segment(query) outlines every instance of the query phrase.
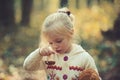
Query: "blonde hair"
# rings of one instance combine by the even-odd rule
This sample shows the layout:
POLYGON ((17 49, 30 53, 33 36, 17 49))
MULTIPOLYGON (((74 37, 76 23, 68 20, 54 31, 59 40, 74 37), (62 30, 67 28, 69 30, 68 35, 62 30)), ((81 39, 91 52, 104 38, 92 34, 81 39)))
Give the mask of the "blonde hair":
POLYGON ((73 25, 73 14, 72 17, 70 12, 67 8, 63 8, 61 9, 57 9, 59 10, 55 13, 50 14, 45 20, 42 26, 41 34, 41 38, 40 47, 43 46, 48 45, 46 40, 45 37, 49 35, 49 33, 53 32, 53 33, 65 36, 67 38, 71 38, 72 40, 73 27, 74 23, 73 25))

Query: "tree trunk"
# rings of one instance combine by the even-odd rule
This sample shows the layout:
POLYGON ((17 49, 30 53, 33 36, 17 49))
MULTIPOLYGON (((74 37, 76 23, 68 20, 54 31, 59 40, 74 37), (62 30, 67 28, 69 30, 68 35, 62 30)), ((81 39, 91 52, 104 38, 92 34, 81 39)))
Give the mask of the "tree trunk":
POLYGON ((29 26, 30 22, 30 16, 33 4, 33 0, 22 0, 21 4, 22 8, 22 16, 21 25, 24 26, 29 26))
POLYGON ((76 0, 76 8, 79 9, 80 5, 80 0, 76 0))
POLYGON ((60 7, 68 7, 68 0, 60 0, 60 7))
POLYGON ((94 5, 99 5, 101 1, 99 0, 87 0, 87 6, 90 7, 94 5))
POLYGON ((105 31, 107 32, 102 31, 102 35, 107 39, 113 41, 115 41, 120 40, 120 34, 119 36, 120 32, 120 1, 118 0, 116 0, 116 4, 114 5, 117 5, 116 10, 118 10, 117 13, 118 11, 118 16, 114 22, 113 29, 111 30, 105 31))
POLYGON ((13 32, 15 25, 15 18, 14 13, 15 15, 14 10, 14 0, 0 0, 0 37, 2 37, 6 34, 11 33, 9 32, 13 32))

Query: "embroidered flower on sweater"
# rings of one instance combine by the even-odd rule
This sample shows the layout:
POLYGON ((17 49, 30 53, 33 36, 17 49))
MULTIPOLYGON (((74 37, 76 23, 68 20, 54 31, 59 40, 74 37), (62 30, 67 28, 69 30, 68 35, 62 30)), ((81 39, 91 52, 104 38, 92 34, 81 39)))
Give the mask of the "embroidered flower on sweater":
POLYGON ((55 78, 56 74, 54 72, 53 74, 53 70, 52 73, 48 74, 50 75, 50 80, 55 80, 55 78))

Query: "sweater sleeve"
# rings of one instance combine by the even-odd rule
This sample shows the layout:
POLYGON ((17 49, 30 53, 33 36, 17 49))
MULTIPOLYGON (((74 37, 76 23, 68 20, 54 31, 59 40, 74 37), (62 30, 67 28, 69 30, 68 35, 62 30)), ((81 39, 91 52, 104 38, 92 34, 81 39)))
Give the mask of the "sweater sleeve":
POLYGON ((95 70, 98 74, 99 75, 99 79, 102 80, 102 78, 100 76, 97 68, 94 60, 90 54, 88 53, 86 56, 86 64, 85 68, 91 68, 95 70))
POLYGON ((98 74, 98 71, 94 60, 90 54, 86 52, 87 53, 85 57, 86 57, 85 66, 85 68, 91 68, 94 69, 98 74))
POLYGON ((23 64, 23 68, 26 70, 30 71, 34 71, 40 69, 44 69, 44 64, 42 60, 42 56, 39 55, 39 49, 37 49, 31 53, 30 53, 29 57, 28 55, 23 64))

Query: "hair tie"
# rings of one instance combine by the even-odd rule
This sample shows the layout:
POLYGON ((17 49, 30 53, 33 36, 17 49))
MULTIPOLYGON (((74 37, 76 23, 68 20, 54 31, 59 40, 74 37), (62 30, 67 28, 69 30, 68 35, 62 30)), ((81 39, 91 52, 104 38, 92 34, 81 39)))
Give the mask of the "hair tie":
POLYGON ((69 11, 66 12, 69 17, 71 13, 70 11, 69 11))

